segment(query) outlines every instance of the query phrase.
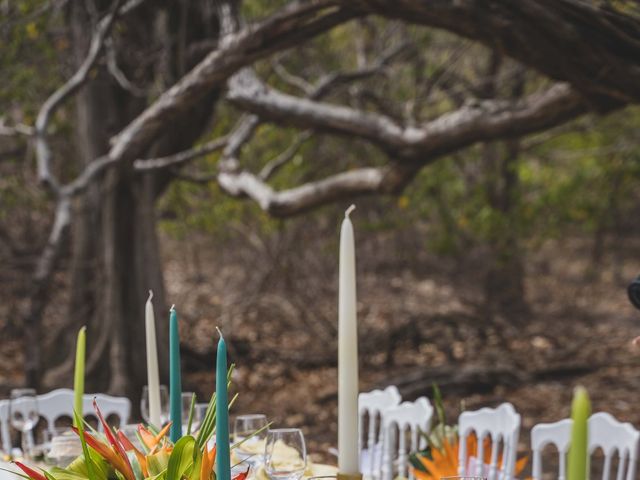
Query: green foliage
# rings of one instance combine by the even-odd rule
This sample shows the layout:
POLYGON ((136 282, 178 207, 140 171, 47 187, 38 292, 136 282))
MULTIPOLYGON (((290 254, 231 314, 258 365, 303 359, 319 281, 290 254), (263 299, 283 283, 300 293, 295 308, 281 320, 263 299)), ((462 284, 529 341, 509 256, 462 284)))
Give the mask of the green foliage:
POLYGON ((175 445, 169 459, 166 476, 166 480, 179 480, 184 476, 188 476, 194 463, 194 452, 196 449, 196 442, 194 437, 188 435, 181 438, 175 445))

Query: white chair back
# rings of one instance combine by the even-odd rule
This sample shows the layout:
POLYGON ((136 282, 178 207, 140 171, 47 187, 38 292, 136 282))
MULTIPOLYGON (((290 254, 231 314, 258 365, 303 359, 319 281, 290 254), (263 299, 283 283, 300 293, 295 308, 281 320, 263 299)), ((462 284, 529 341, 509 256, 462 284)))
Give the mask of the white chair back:
POLYGON ((361 471, 365 476, 379 479, 381 474, 382 448, 384 433, 381 419, 384 411, 389 408, 399 405, 401 401, 401 396, 396 386, 389 386, 383 390, 372 390, 374 391, 359 394, 358 403, 359 412, 358 425, 359 436, 358 443, 361 471), (363 446, 362 439, 363 429, 365 417, 368 417, 368 426, 366 440, 366 445, 363 446))
POLYGON ((558 480, 566 480, 566 462, 567 454, 569 449, 572 423, 572 419, 565 419, 554 423, 546 423, 535 425, 531 431, 531 447, 533 454, 533 459, 532 474, 533 480, 541 480, 542 476, 542 453, 546 446, 550 444, 555 446, 558 452, 559 458, 558 480))
MULTIPOLYGON (((588 440, 589 455, 592 455, 597 448, 601 448, 604 454, 603 480, 611 479, 612 460, 616 452, 618 457, 618 466, 615 478, 619 480, 631 480, 635 478, 637 463, 637 456, 640 439, 640 432, 630 424, 620 422, 608 413, 602 412, 591 415, 589 419, 588 440)), ((558 448, 560 465, 558 479, 562 480, 566 479, 566 455, 569 449, 572 424, 572 419, 566 419, 555 423, 537 425, 532 429, 531 438, 533 453, 533 468, 532 475, 534 480, 540 480, 542 476, 542 469, 541 452, 547 444, 554 444, 558 448)))
POLYGON ((47 429, 52 436, 55 435, 55 422, 63 417, 68 417, 73 420, 74 393, 71 389, 57 389, 44 394, 38 395, 38 405, 40 416, 45 420, 47 429))
MULTIPOLYGON (((62 388, 37 396, 39 415, 45 420, 47 430, 51 436, 55 435, 55 425, 58 420, 64 417, 73 418, 73 409, 74 397, 73 390, 62 388)), ((131 407, 130 399, 123 397, 118 397, 102 394, 84 394, 83 399, 83 411, 85 415, 91 415, 93 411, 93 399, 96 398, 104 417, 116 416, 121 426, 127 425, 130 417, 131 407)), ((0 433, 2 437, 2 447, 5 452, 11 452, 10 424, 9 414, 10 406, 10 400, 0 400, 0 433)), ((32 446, 35 442, 32 430, 27 440, 32 446)), ((104 428, 99 423, 98 428, 101 432, 104 428)))
POLYGON ((495 409, 485 408, 471 412, 464 412, 460 415, 458 424, 460 441, 459 445, 459 461, 458 470, 460 476, 473 475, 486 476, 488 480, 510 480, 514 474, 521 418, 511 403, 504 403, 495 409), (474 471, 468 471, 467 437, 473 432, 476 434, 478 447, 474 471), (490 463, 487 472, 484 463, 484 441, 488 437, 491 442, 491 454, 490 463), (502 465, 498 465, 498 453, 502 441, 502 465))
MULTIPOLYGON (((98 406, 104 418, 107 419, 111 416, 116 416, 119 421, 119 427, 123 427, 124 425, 128 424, 131 410, 131 403, 129 399, 125 397, 118 397, 100 393, 96 394, 86 394, 83 398, 83 408, 85 415, 89 412, 93 412, 93 401, 95 397, 98 406)), ((99 431, 102 431, 102 426, 100 423, 99 427, 99 431)))
POLYGON ((10 454, 12 445, 10 434, 9 404, 9 400, 0 400, 0 433, 2 441, 2 449, 6 454, 10 454))
POLYGON ((394 462, 397 466, 397 477, 414 479, 413 469, 408 468, 409 464, 409 455, 426 447, 426 441, 420 433, 428 433, 434 410, 428 399, 421 397, 414 402, 403 402, 400 406, 389 408, 383 412, 383 430, 385 434, 383 445, 382 475, 384 480, 390 480, 394 477, 394 462), (397 458, 395 462, 393 456, 397 446, 397 458), (410 445, 407 445, 407 434, 410 440, 410 445), (396 428, 398 433, 396 443, 396 428))
POLYGON ((599 412, 589 417, 589 452, 590 456, 598 447, 602 449, 605 456, 603 471, 603 480, 609 480, 613 456, 617 451, 618 459, 618 464, 616 480, 631 480, 635 479, 638 447, 640 436, 640 432, 629 423, 621 423, 607 412, 599 412))

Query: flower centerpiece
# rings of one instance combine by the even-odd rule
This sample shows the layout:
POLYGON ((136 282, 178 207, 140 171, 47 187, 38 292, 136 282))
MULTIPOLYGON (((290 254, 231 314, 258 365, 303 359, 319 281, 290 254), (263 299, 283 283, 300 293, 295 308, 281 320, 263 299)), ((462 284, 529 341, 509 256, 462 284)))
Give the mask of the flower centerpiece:
MULTIPOLYGON (((191 432, 191 421, 193 414, 193 405, 190 413, 187 433, 176 442, 171 442, 168 435, 171 423, 158 430, 150 426, 138 425, 135 438, 128 438, 122 430, 113 429, 106 422, 96 401, 93 402, 95 412, 104 432, 99 432, 92 428, 75 412, 73 430, 80 439, 83 453, 65 468, 55 467, 46 470, 29 466, 16 460, 15 464, 23 473, 15 473, 26 479, 37 480, 215 480, 216 446, 212 445, 215 433, 216 415, 216 397, 214 393, 210 401, 200 428, 197 432, 191 432)), ((232 480, 245 480, 249 472, 249 466, 246 470, 236 475, 232 480)), ((230 448, 237 448, 243 442, 239 442, 230 448)), ((233 364, 229 370, 228 382, 233 368, 233 364)))

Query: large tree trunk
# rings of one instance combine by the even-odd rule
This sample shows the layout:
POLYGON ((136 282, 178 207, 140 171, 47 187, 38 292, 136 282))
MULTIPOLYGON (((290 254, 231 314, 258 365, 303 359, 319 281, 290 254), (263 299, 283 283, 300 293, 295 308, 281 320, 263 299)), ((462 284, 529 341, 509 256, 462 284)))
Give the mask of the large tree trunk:
MULTIPOLYGON (((503 314, 511 320, 514 316, 519 317, 528 312, 524 287, 525 270, 522 251, 519 238, 517 212, 520 194, 520 184, 518 174, 518 159, 520 151, 520 140, 510 140, 506 142, 485 144, 483 148, 483 160, 486 178, 485 185, 489 205, 496 219, 493 224, 489 240, 489 266, 485 278, 485 304, 489 315, 503 314)), ((487 98, 497 98, 499 91, 498 76, 503 60, 501 54, 494 51, 489 58, 488 70, 483 92, 487 98)), ((515 74, 509 87, 510 98, 517 99, 523 95, 525 82, 524 68, 516 66, 515 74)))
MULTIPOLYGON (((111 171, 88 189, 74 204, 74 219, 71 232, 72 249, 70 270, 71 288, 67 321, 50 340, 43 363, 55 366, 44 371, 43 387, 71 386, 75 336, 68 333, 88 324, 87 391, 109 391, 135 397, 144 382, 144 321, 143 307, 149 288, 154 290, 154 303, 158 312, 158 337, 161 342, 166 338, 162 312, 165 306, 160 254, 155 228, 154 200, 155 196, 151 175, 135 176, 124 168, 111 171)), ((79 168, 108 152, 110 137, 143 108, 141 102, 130 97, 115 85, 104 68, 99 68, 95 77, 79 94, 76 103, 76 138, 79 168)), ((83 61, 91 37, 92 27, 83 4, 74 1, 70 7, 69 20, 77 65, 83 61)))
MULTIPOLYGON (((134 415, 137 411, 139 395, 146 380, 144 306, 149 290, 153 290, 161 378, 165 378, 168 371, 168 313, 165 295, 160 247, 156 227, 155 201, 174 177, 171 172, 136 173, 130 164, 121 164, 111 169, 77 200, 72 232, 71 293, 66 325, 62 327, 49 348, 43 363, 56 366, 46 370, 42 384, 48 388, 71 384, 74 356, 75 335, 68 335, 84 324, 88 324, 87 367, 87 391, 106 391, 133 399, 134 415)), ((104 67, 98 69, 95 77, 78 96, 76 112, 78 154, 81 167, 109 151, 109 139, 145 108, 143 102, 117 86, 104 67)), ((170 154, 188 147, 200 136, 211 114, 218 92, 213 92, 206 100, 180 118, 151 148, 148 154, 153 156, 170 154)), ((162 38, 184 38, 184 22, 174 22, 176 16, 160 13, 157 22, 147 12, 129 20, 140 34, 136 41, 147 42, 154 34, 162 38)), ((84 58, 92 30, 83 3, 72 2, 69 18, 77 50, 76 55, 79 64, 84 58)), ((153 75, 170 83, 181 73, 185 62, 188 69, 198 58, 184 59, 176 52, 183 51, 167 40, 164 64, 153 75)), ((186 15, 182 7, 176 7, 181 15, 186 15)))
MULTIPOLYGON (((103 251, 104 273, 104 321, 109 338, 107 356, 101 358, 108 361, 106 367, 110 374, 107 390, 112 393, 126 395, 137 399, 141 388, 146 382, 146 368, 144 338, 144 303, 150 289, 154 290, 154 302, 157 312, 156 319, 160 354, 166 351, 168 325, 164 297, 164 289, 154 210, 155 195, 151 177, 133 177, 126 167, 110 172, 107 180, 109 189, 104 200, 104 214, 102 226, 105 235, 103 251)), ((160 365, 166 364, 162 355, 160 365)))

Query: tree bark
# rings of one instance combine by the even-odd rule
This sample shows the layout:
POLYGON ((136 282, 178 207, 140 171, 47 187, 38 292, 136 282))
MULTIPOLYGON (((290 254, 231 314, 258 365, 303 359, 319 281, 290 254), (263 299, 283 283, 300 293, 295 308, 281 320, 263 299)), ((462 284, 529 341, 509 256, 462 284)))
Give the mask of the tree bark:
MULTIPOLYGON (((522 250, 519 237, 517 211, 520 195, 520 185, 518 173, 518 162, 520 151, 520 142, 517 138, 500 143, 485 144, 483 153, 486 179, 487 200, 492 210, 498 217, 498 224, 494 226, 489 242, 490 253, 488 270, 485 277, 485 305, 491 317, 496 313, 518 320, 529 312, 525 296, 525 269, 522 250)), ((484 94, 490 98, 496 97, 499 91, 498 74, 502 60, 500 55, 495 52, 491 56, 487 83, 484 94)), ((509 95, 513 100, 523 96, 526 76, 523 67, 517 66, 514 78, 509 88, 509 95)))
MULTIPOLYGON (((160 254, 155 228, 154 200, 156 195, 151 180, 158 174, 135 175, 123 165, 109 172, 74 201, 75 218, 71 232, 71 293, 66 324, 45 351, 44 363, 55 367, 46 369, 42 381, 45 388, 71 385, 74 355, 74 336, 67 334, 86 323, 89 329, 87 357, 87 390, 126 394, 135 398, 144 382, 144 300, 153 288, 157 316, 159 340, 165 339, 162 312, 165 306, 160 254)), ((142 110, 143 106, 116 86, 104 68, 99 68, 93 80, 79 93, 76 103, 76 139, 78 164, 81 169, 108 151, 110 137, 142 110)), ((68 17, 77 64, 82 63, 93 31, 83 3, 72 2, 68 17)))
MULTIPOLYGON (((168 319, 156 218, 155 202, 174 176, 168 171, 135 172, 132 164, 122 162, 112 166, 76 199, 76 215, 72 232, 72 254, 71 271, 72 287, 67 324, 47 354, 46 364, 56 366, 45 373, 43 384, 49 388, 71 384, 73 366, 74 336, 68 336, 69 328, 74 330, 85 322, 89 327, 87 357, 87 391, 104 391, 132 398, 136 415, 139 396, 146 381, 144 306, 149 290, 153 290, 161 378, 166 376, 168 333, 168 319)), ((77 98, 76 111, 78 164, 82 168, 109 152, 109 139, 140 113, 145 105, 114 82, 101 66, 77 98)), ((167 155, 185 149, 198 139, 208 124, 219 91, 214 90, 196 107, 177 118, 174 127, 150 146, 148 155, 167 155)), ((79 45, 77 55, 81 63, 92 32, 83 4, 74 1, 69 19, 74 35, 74 45, 79 45)), ((160 28, 151 20, 145 21, 139 16, 130 20, 138 30, 145 29, 147 34, 174 38, 178 26, 166 21, 160 28)), ((165 70, 152 72, 172 83, 180 73, 173 68, 182 61, 169 41, 165 70)))

